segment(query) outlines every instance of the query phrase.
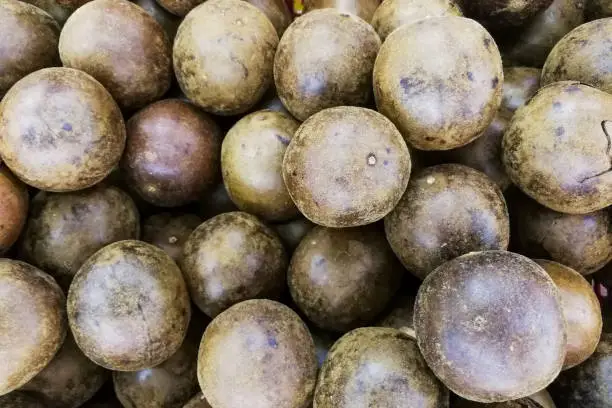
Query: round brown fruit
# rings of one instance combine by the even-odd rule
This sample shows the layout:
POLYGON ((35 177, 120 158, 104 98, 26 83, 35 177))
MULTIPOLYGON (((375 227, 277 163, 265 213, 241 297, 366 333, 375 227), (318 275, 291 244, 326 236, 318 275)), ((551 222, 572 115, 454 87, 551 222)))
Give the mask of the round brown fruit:
POLYGON ((200 111, 194 106, 178 99, 167 99, 150 105, 137 113, 127 123, 127 143, 121 163, 121 169, 128 185, 132 188, 147 202, 162 207, 173 207, 183 205, 196 200, 217 181, 220 156, 221 131, 211 117, 200 111))
POLYGON ((59 55, 57 50, 60 33, 60 26, 49 14, 35 6, 14 0, 3 0, 0 4, 0 37, 2 41, 0 45, 0 99, 19 80, 29 74, 43 68, 60 65, 59 55))
POLYGON ((119 161, 125 145, 126 134, 121 112, 111 96, 100 83, 86 73, 68 68, 47 68, 28 75, 13 86, 0 103, 0 153, 5 163, 15 175, 28 184, 42 190, 61 192, 80 190, 96 184, 108 175, 119 161))
POLYGON ((0 255, 4 254, 17 240, 25 224, 28 213, 29 201, 28 192, 26 186, 14 177, 6 167, 0 163, 0 197, 3 197, 0 201, 0 255))
POLYGON ((574 270, 559 263, 545 260, 535 260, 539 265, 546 271, 553 280, 559 291, 567 329, 567 342, 566 355, 563 370, 568 369, 582 363, 592 355, 596 348, 602 332, 602 313, 599 301, 589 282, 584 277, 574 270))
POLYGON ((354 330, 340 338, 331 349, 319 375, 314 401, 316 408, 350 408, 415 406, 417 400, 419 408, 434 408, 447 407, 449 403, 449 393, 447 388, 438 380, 427 366, 414 339, 399 330, 391 328, 368 327, 354 330))
POLYGON ((457 395, 478 402, 500 402, 525 397, 544 388, 552 382, 560 372, 565 358, 566 330, 561 301, 555 284, 538 264, 520 255, 503 251, 487 251, 468 254, 443 264, 426 278, 419 290, 416 301, 414 321, 418 344, 428 365, 440 380, 457 395))
POLYGON ((174 354, 183 342, 190 317, 190 303, 187 289, 180 270, 168 255, 160 249, 140 241, 126 240, 109 245, 98 251, 86 261, 75 277, 69 291, 67 305, 69 322, 77 344, 87 357, 99 365, 115 371, 135 371, 156 366, 174 354))
POLYGON ((452 402, 451 406, 454 408, 556 408, 549 394, 544 389, 543 391, 525 398, 509 401, 487 404, 467 400, 456 397, 452 402))
POLYGON ((237 407, 262 408, 274 407, 299 408, 310 406, 316 382, 317 366, 313 341, 307 328, 297 314, 287 307, 274 301, 258 299, 246 301, 233 306, 215 318, 206 330, 200 346, 198 360, 198 379, 203 392, 212 407, 219 408, 233 408, 237 407))
POLYGON ((263 12, 273 25, 277 32, 279 39, 283 34, 284 32, 293 20, 293 15, 289 8, 287 3, 283 0, 246 0, 251 4, 263 12))
POLYGON ((513 230, 514 239, 518 252, 533 258, 543 258, 550 259, 572 268, 584 275, 589 275, 603 268, 612 258, 612 217, 607 209, 581 215, 564 214, 546 208, 527 198, 518 198, 511 204, 514 221, 513 230))
POLYGON ((63 289, 67 290, 75 274, 89 257, 108 244, 125 239, 138 239, 140 232, 140 220, 138 211, 132 199, 120 189, 110 186, 98 186, 79 192, 61 194, 40 192, 34 197, 30 214, 20 244, 20 255, 27 261, 45 270, 55 278, 63 289))
POLYGON ((194 396, 183 408, 211 408, 201 392, 200 392, 194 396))
POLYGON ((253 215, 241 212, 232 212, 219 215, 208 220, 194 230, 185 244, 181 266, 194 303, 208 316, 214 317, 232 305, 248 299, 261 298, 276 298, 280 296, 284 288, 287 265, 287 257, 282 244, 274 232, 253 215))
MULTIPOLYGON (((97 393, 111 375, 107 370, 95 364, 84 355, 77 346, 72 335, 69 333, 60 349, 51 362, 37 375, 19 390, 26 391, 36 396, 47 403, 47 407, 79 408, 97 393)), ((4 408, 5 406, 0 404, 4 408)))
POLYGON ((2 327, 0 335, 0 395, 6 394, 24 385, 40 372, 49 364, 63 343, 67 329, 65 307, 65 298, 60 288, 49 275, 26 263, 7 259, 0 259, 0 319, 2 327))
POLYGON ((171 44, 161 25, 142 8, 126 0, 95 0, 86 4, 73 13, 66 22, 60 36, 59 49, 61 59, 64 66, 81 70, 91 75, 103 84, 122 108, 130 110, 139 108, 158 99, 169 89, 172 77, 171 54, 171 44))
MULTIPOLYGON (((68 18, 75 10, 91 0, 23 0, 27 3, 29 3, 43 10, 53 17, 58 22, 61 27, 68 18)), ((57 37, 59 41, 59 31, 57 37)))
POLYGON ((317 9, 323 9, 332 8, 344 13, 349 13, 357 16, 369 23, 370 23, 375 12, 379 6, 381 0, 304 0, 304 13, 310 12, 317 9))
POLYGON ((502 155, 506 171, 511 180, 524 192, 540 203, 556 211, 574 214, 584 214, 604 208, 612 204, 612 175, 609 155, 612 131, 612 96, 594 88, 574 82, 565 81, 549 85, 539 90, 529 103, 516 112, 504 136, 502 148, 502 155))
POLYGON ((181 25, 174 43, 173 57, 175 73, 182 90, 189 99, 205 110, 220 115, 235 115, 246 112, 260 100, 273 81, 273 66, 274 56, 278 42, 278 36, 274 27, 263 12, 246 2, 239 0, 208 0, 187 16, 181 25))
POLYGON ((411 168, 410 153, 401 135, 391 122, 379 113, 368 109, 355 107, 338 107, 324 110, 311 117, 298 129, 286 151, 283 163, 283 177, 291 197, 302 214, 315 223, 329 227, 352 227, 369 224, 378 221, 391 211, 399 201, 407 186, 411 168))
POLYGON ((297 19, 286 31, 279 44, 274 63, 274 79, 277 92, 282 102, 294 117, 302 121, 323 109, 346 105, 365 106, 371 98, 372 90, 372 70, 380 44, 380 39, 372 27, 357 16, 334 9, 323 9, 313 11, 297 19))
POLYGON ((0 396, 0 406, 4 408, 48 408, 47 403, 37 398, 32 394, 27 392, 21 391, 15 391, 5 395, 0 396))
POLYGON ((292 298, 297 306, 311 322, 323 329, 338 332, 344 332, 371 323, 390 301, 401 281, 403 269, 393 254, 386 241, 383 233, 377 225, 347 229, 334 229, 317 226, 306 235, 294 253, 289 268, 287 280, 292 298))
POLYGON ((508 249, 510 230, 508 210, 501 191, 492 180, 482 173, 465 166, 454 164, 445 164, 427 168, 413 176, 403 197, 396 207, 385 219, 385 227, 387 238, 393 250, 405 267, 416 276, 423 279, 443 263, 469 252, 508 249))
POLYGON ((291 253, 295 250, 304 237, 315 225, 305 218, 301 217, 295 220, 280 224, 276 224, 272 226, 275 231, 278 235, 283 243, 286 249, 291 253))
POLYGON ((175 262, 179 262, 182 255, 184 245, 190 235, 202 222, 201 218, 193 214, 174 215, 167 213, 153 215, 143 222, 143 241, 150 243, 164 250, 175 262))
POLYGON ((612 17, 612 4, 607 0, 587 0, 585 13, 588 20, 594 20, 608 17, 612 17))
POLYGON ((540 80, 541 70, 536 68, 522 67, 506 67, 504 70, 504 78, 503 95, 501 108, 511 113, 515 113, 517 109, 526 104, 533 97, 540 87, 540 80))
POLYGON ((502 28, 515 27, 520 26, 527 22, 540 11, 546 9, 554 0, 463 0, 467 15, 479 21, 485 26, 493 30, 498 30, 502 28))
POLYGON ((413 337, 415 337, 414 328, 414 307, 416 296, 409 294, 401 294, 392 302, 390 311, 377 322, 376 326, 393 328, 401 330, 413 337))
POLYGON ((170 13, 160 6, 156 0, 136 0, 133 2, 141 7, 160 24, 166 33, 171 43, 173 43, 177 31, 182 19, 170 13))
POLYGON ((455 0, 385 0, 376 10, 372 18, 372 25, 379 35, 383 43, 389 34, 399 27, 417 22, 426 18, 447 16, 449 15, 462 16, 462 12, 455 0))
POLYGON ((160 6, 162 6, 164 9, 173 14, 180 17, 184 17, 193 9, 202 3, 205 0, 156 0, 160 6))
POLYGON ((282 221, 296 217, 299 213, 288 192, 282 177, 282 164, 286 149, 300 124, 294 119, 282 113, 270 111, 258 111, 242 118, 232 127, 223 140, 221 155, 221 167, 224 181, 228 194, 239 209, 270 221, 282 221))
POLYGON ((490 34, 478 22, 462 17, 448 16, 431 18, 400 27, 387 37, 379 52, 374 68, 374 92, 378 110, 394 122, 408 143, 421 150, 448 150, 465 145, 481 135, 493 119, 501 103, 503 80, 502 60, 498 48, 490 34))

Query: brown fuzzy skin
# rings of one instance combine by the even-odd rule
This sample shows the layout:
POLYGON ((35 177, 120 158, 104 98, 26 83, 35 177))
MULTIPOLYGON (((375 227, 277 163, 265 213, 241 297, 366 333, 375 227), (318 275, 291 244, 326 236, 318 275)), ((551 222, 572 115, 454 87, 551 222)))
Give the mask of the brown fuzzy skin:
POLYGON ((80 190, 94 185, 107 176, 118 163, 124 148, 126 136, 124 122, 118 106, 102 85, 86 73, 68 68, 47 68, 28 75, 11 88, 0 103, 0 151, 3 160, 16 176, 28 184, 42 190, 61 192, 80 190))
POLYGON ((517 109, 526 104, 536 93, 540 87, 540 82, 541 70, 536 68, 524 67, 506 67, 504 70, 504 78, 503 95, 501 108, 511 113, 515 113, 517 109))
POLYGON ((17 240, 25 224, 28 213, 29 202, 27 187, 11 174, 7 167, 0 163, 0 197, 3 197, 0 201, 0 255, 6 252, 17 240))
POLYGON ((317 364, 313 340, 306 326, 296 313, 286 306, 271 300, 258 299, 245 301, 233 306, 215 318, 207 328, 200 344, 198 360, 198 379, 204 395, 214 408, 231 408, 238 407, 261 408, 310 408, 316 382, 317 364))
POLYGON ((7 259, 0 259, 0 327, 0 387, 0 395, 6 394, 22 386, 44 369, 60 348, 66 335, 67 327, 65 306, 66 300, 60 288, 51 276, 26 263, 7 259))
POLYGON ((189 99, 205 110, 220 115, 236 115, 246 112, 260 100, 273 81, 273 66, 274 56, 278 43, 278 36, 273 25, 257 7, 240 0, 208 0, 187 16, 180 27, 175 40, 173 52, 174 70, 181 88, 189 99))
POLYGON ((80 407, 97 393, 111 375, 107 370, 95 364, 84 355, 77 346, 72 335, 69 332, 61 348, 50 363, 35 377, 19 389, 29 392, 47 403, 46 407, 57 408, 76 408, 80 407))
POLYGON ((612 3, 607 0, 586 0, 586 8, 585 13, 588 20, 594 20, 608 17, 612 17, 612 3))
MULTIPOLYGON (((61 27, 71 14, 77 9, 91 0, 23 0, 27 3, 29 3, 43 10, 53 17, 58 22, 61 27)), ((57 39, 59 39, 59 33, 58 31, 57 39)))
POLYGON ((16 391, 0 397, 0 406, 3 408, 49 408, 48 404, 42 400, 38 399, 33 395, 27 392, 20 391, 16 391))
POLYGON ((313 408, 361 408, 378 407, 449 408, 449 393, 447 388, 438 380, 427 366, 414 340, 403 332, 392 328, 367 327, 354 330, 344 336, 334 344, 320 372, 314 400, 313 408))
POLYGON ((196 200, 218 180, 221 142, 222 135, 220 129, 210 116, 200 111, 194 106, 178 99, 166 99, 148 106, 133 116, 127 123, 127 144, 120 164, 122 172, 128 184, 146 201, 157 206, 172 207, 183 205, 196 200))
POLYGON ((484 174, 463 165, 451 164, 444 164, 424 169, 413 176, 402 199, 395 208, 385 219, 385 228, 387 239, 395 253, 406 268, 417 277, 423 279, 441 264, 466 253, 478 251, 507 249, 509 243, 510 229, 508 210, 502 193, 495 183, 484 174))
POLYGON ((606 18, 584 24, 573 30, 557 43, 549 55, 542 70, 541 85, 546 85, 554 82, 570 80, 579 82, 583 84, 592 86, 606 92, 612 92, 612 72, 609 72, 610 58, 609 39, 612 35, 612 18, 606 18))
POLYGON ((153 367, 163 362, 176 352, 184 340, 191 313, 188 291, 179 268, 165 252, 158 248, 140 241, 126 240, 106 246, 87 260, 75 277, 69 291, 67 305, 69 323, 78 345, 85 355, 97 364, 115 371, 135 371, 153 367))
POLYGON ((572 268, 584 275, 589 275, 603 268, 612 258, 612 217, 607 209, 581 215, 573 215, 560 213, 542 206, 527 198, 520 198, 511 204, 514 224, 512 230, 515 238, 514 242, 519 252, 533 258, 543 258, 550 259, 572 268))
POLYGON ((257 216, 269 221, 285 221, 299 215, 299 211, 293 202, 285 185, 282 174, 283 159, 288 146, 294 134, 300 125, 296 120, 279 112, 267 111, 258 111, 242 118, 229 131, 223 140, 221 154, 221 166, 223 178, 228 194, 239 209, 257 216))
POLYGON ((333 8, 343 13, 350 13, 359 17, 365 21, 370 23, 375 12, 380 4, 380 0, 351 0, 347 1, 343 0, 304 0, 304 13, 310 12, 317 9, 333 8))
POLYGON ((166 10, 171 13, 175 15, 180 17, 184 17, 193 9, 205 1, 203 0, 157 0, 158 4, 166 10))
POLYGON ((303 121, 323 109, 346 105, 366 106, 372 95, 372 71, 375 59, 381 44, 379 37, 371 26, 357 16, 334 9, 313 10, 297 19, 287 30, 280 41, 274 62, 274 81, 280 99, 295 118, 303 121))
POLYGON ((547 8, 554 0, 463 0, 466 10, 466 14, 471 18, 478 20, 486 27, 493 30, 499 30, 500 28, 517 27, 522 25, 533 17, 539 12, 547 8))
POLYGON ((551 393, 558 408, 608 407, 612 405, 612 396, 610 392, 610 380, 612 360, 612 334, 603 334, 600 342, 593 356, 584 363, 572 369, 563 372, 551 387, 551 393))
POLYGON ((259 298, 278 298, 283 291, 287 264, 287 256, 280 240, 273 231, 254 216, 243 212, 230 212, 211 218, 195 229, 185 244, 181 263, 181 267, 194 302, 207 316, 214 317, 234 304, 250 299, 259 298))
POLYGON ((404 25, 411 24, 426 18, 447 16, 451 15, 462 16, 463 14, 455 0, 385 0, 376 10, 372 18, 371 23, 383 42, 390 33, 396 29, 404 25))
POLYGON ((285 247, 289 252, 293 252, 297 247, 307 233, 315 227, 315 224, 303 217, 298 218, 298 219, 281 224, 272 225, 272 227, 279 236, 285 247))
POLYGON ((525 65, 539 68, 543 66, 550 52, 561 38, 584 22, 584 14, 585 0, 555 0, 548 8, 540 12, 517 33, 516 30, 509 31, 507 44, 503 47, 504 59, 513 62, 517 65, 525 65))
POLYGON ((19 247, 21 257, 51 274, 66 292, 74 276, 88 258, 106 245, 126 239, 138 239, 140 232, 140 217, 135 204, 128 194, 113 186, 97 186, 90 189, 77 192, 60 194, 40 192, 32 199, 31 211, 19 247))
POLYGON ((186 214, 174 216, 168 213, 164 213, 154 215, 146 219, 143 223, 143 235, 142 240, 163 249, 177 264, 181 258, 184 245, 190 235, 203 221, 199 216, 192 214, 186 214))
POLYGON ((173 43, 175 37, 179 26, 182 21, 180 17, 174 15, 165 10, 156 0, 135 0, 134 3, 140 6, 162 26, 168 37, 170 43, 173 43))
POLYGON ((415 306, 414 322, 419 347, 430 368, 454 393, 464 398, 479 402, 499 402, 526 397, 544 388, 554 380, 561 370, 565 356, 566 338, 566 327, 559 293, 552 280, 539 265, 523 256, 506 251, 485 251, 464 255, 444 264, 426 278, 419 290, 415 306))
POLYGON ((29 74, 45 67, 57 66, 61 64, 57 50, 60 32, 60 26, 50 15, 38 8, 20 1, 12 0, 3 0, 0 6, 0 37, 2 41, 0 45, 0 98, 19 80, 29 74))
POLYGON ((396 298, 392 305, 393 308, 384 316, 379 320, 376 326, 393 328, 401 330, 414 336, 414 306, 416 297, 414 295, 402 294, 396 298))
POLYGON ((389 120, 377 112, 368 109, 355 107, 338 107, 324 110, 313 116, 301 125, 286 151, 283 163, 283 177, 291 197, 302 214, 314 223, 329 227, 354 227, 378 221, 391 211, 399 201, 407 186, 411 168, 410 154, 402 136, 389 120))
POLYGON ((563 370, 566 370, 584 362, 593 354, 599 342, 602 331, 602 313, 599 301, 589 282, 575 270, 556 262, 544 260, 535 260, 549 275, 553 280, 559 291, 567 329, 567 340, 566 355, 563 370))
POLYGON ((293 20, 293 16, 287 4, 284 0, 248 0, 246 1, 259 9, 259 10, 263 12, 273 25, 277 32, 279 39, 283 34, 284 32, 293 20))
POLYGON ((378 110, 394 122, 408 143, 421 150, 447 150, 463 146, 476 139, 487 127, 493 119, 501 103, 504 77, 501 58, 498 48, 490 34, 478 22, 462 17, 449 16, 431 18, 398 28, 386 39, 379 52, 374 68, 374 93, 378 110), (432 54, 432 48, 440 51, 432 54))
POLYGON ((401 281, 403 269, 393 254, 378 226, 374 226, 346 229, 334 229, 317 226, 306 235, 294 253, 290 265, 287 278, 289 289, 293 300, 297 306, 310 321, 320 328, 341 333, 370 323, 382 312, 395 293, 401 281))
POLYGON ((211 408, 211 407, 206 400, 201 392, 200 392, 192 398, 187 404, 182 407, 184 408, 211 408))
POLYGON ((520 189, 540 203, 556 211, 573 214, 584 214, 604 208, 612 204, 611 140, 612 132, 612 95, 579 83, 566 81, 553 84, 540 89, 529 103, 516 112, 504 136, 502 147, 503 151, 502 157, 507 174, 520 189))
POLYGON ((66 21, 60 37, 59 50, 63 65, 87 72, 102 83, 121 107, 128 110, 137 109, 157 100, 169 89, 172 77, 171 46, 168 37, 160 24, 140 7, 126 0, 94 0, 81 7, 66 21))

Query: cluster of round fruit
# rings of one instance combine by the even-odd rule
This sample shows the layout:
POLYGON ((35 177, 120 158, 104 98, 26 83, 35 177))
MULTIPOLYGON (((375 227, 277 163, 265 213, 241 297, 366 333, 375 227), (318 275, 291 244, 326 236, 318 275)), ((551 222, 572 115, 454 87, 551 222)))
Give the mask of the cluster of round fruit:
POLYGON ((601 305, 612 279, 612 87, 612 2, 604 0, 375 0, 306 0, 300 17, 282 0, 0 0, 0 255, 0 362, 0 408, 124 407, 129 408, 555 408, 612 408, 612 340, 601 305))

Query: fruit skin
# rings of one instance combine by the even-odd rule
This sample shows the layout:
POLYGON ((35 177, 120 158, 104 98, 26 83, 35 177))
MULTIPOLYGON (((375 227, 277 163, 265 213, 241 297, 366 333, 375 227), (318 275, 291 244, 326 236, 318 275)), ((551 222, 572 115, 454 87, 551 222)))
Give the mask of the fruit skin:
POLYGON ((397 28, 383 43, 374 66, 374 93, 378 110, 393 122, 411 146, 423 150, 448 150, 466 145, 480 136, 493 119, 501 103, 504 76, 499 51, 491 35, 477 22, 463 17, 447 16, 430 18, 397 28), (437 49, 439 53, 432 54, 431 49, 437 49), (458 35, 463 39, 457 43, 458 35), (445 55, 441 61, 438 55, 445 55))
POLYGON ((52 360, 64 341, 67 329, 66 314, 66 300, 62 291, 52 277, 38 269, 24 262, 7 259, 0 259, 0 310, 2 314, 2 330, 0 334, 0 342, 3 352, 0 356, 0 395, 4 395, 24 385, 44 369, 52 360))
POLYGON ((531 101, 516 112, 504 136, 502 147, 504 166, 509 177, 521 190, 543 205, 556 211, 572 214, 584 214, 604 208, 612 204, 612 174, 610 170, 610 135, 608 118, 612 117, 612 96, 594 88, 571 81, 562 81, 541 88, 531 101))
POLYGON ((286 306, 271 300, 257 299, 239 303, 226 310, 214 319, 207 328, 200 344, 198 360, 198 379, 204 394, 212 407, 219 408, 247 407, 252 408, 304 408, 310 406, 315 388, 317 368, 314 344, 306 326, 296 313, 286 306))
POLYGON ((449 389, 463 398, 479 402, 501 402, 525 397, 548 386, 560 372, 565 358, 566 326, 559 293, 553 281, 540 266, 526 257, 506 251, 484 251, 464 255, 442 265, 427 277, 421 286, 417 295, 414 318, 416 335, 419 347, 430 368, 449 389))
POLYGON ((380 220, 393 209, 406 189, 411 169, 410 153, 401 135, 389 120, 377 112, 360 107, 337 107, 324 110, 312 116, 299 127, 286 151, 283 163, 283 177, 291 198, 304 216, 316 224, 334 228, 353 227, 369 224, 380 220))
POLYGON ((154 0, 135 0, 134 3, 140 6, 162 26, 167 35, 170 42, 173 43, 177 31, 182 19, 168 12, 154 0))
POLYGON ((171 13, 179 17, 184 17, 193 9, 199 5, 204 1, 202 0, 157 0, 158 4, 166 10, 171 13))
POLYGON ((588 20, 594 20, 608 17, 612 17, 612 5, 609 1, 605 0, 587 0, 585 13, 588 20))
POLYGON ((333 8, 343 13, 349 13, 357 16, 368 23, 371 23, 373 15, 378 8, 381 0, 351 0, 347 1, 335 0, 304 0, 304 13, 307 13, 317 9, 333 8))
POLYGON ((479 21, 486 27, 493 30, 503 28, 520 26, 527 22, 540 11, 546 9, 554 0, 461 0, 466 9, 466 15, 479 21))
POLYGON ((5 395, 0 396, 0 405, 4 408, 48 408, 48 405, 41 400, 37 398, 31 393, 23 391, 15 391, 5 395))
POLYGON ((531 98, 536 94, 540 87, 541 70, 536 68, 526 67, 504 67, 504 78, 503 95, 501 109, 513 114, 521 107, 528 103, 531 98))
POLYGON ((125 240, 108 245, 89 258, 76 275, 68 293, 67 305, 69 322, 77 344, 87 357, 99 365, 115 371, 135 371, 156 366, 166 360, 176 352, 184 340, 191 313, 188 291, 179 268, 163 250, 141 241, 125 240))
POLYGON ((201 392, 200 392, 194 396, 183 408, 211 408, 201 392))
POLYGON ((45 11, 55 19, 60 26, 62 26, 71 14, 77 9, 91 0, 25 0, 26 3, 29 3, 45 11))
POLYGON ((61 64, 57 50, 60 33, 60 26, 51 16, 41 9, 25 2, 13 0, 3 0, 0 6, 0 37, 3 41, 0 45, 0 100, 17 81, 31 73, 43 68, 57 66, 61 64))
POLYGON ((248 0, 249 3, 256 7, 266 15, 275 28, 280 39, 284 32, 293 20, 293 15, 287 4, 284 0, 248 0))
POLYGON ((343 408, 392 407, 449 408, 449 393, 447 388, 438 380, 427 366, 414 339, 398 330, 391 328, 366 327, 356 329, 346 334, 335 343, 321 369, 315 394, 314 408, 343 408))
POLYGON ((181 258, 184 245, 190 235, 203 221, 201 218, 193 214, 173 215, 169 213, 162 213, 151 216, 143 222, 143 236, 142 240, 163 249, 177 264, 181 258))
POLYGON ((180 86, 187 97, 205 111, 224 116, 241 114, 247 111, 260 100, 273 81, 273 61, 278 42, 278 36, 273 25, 260 10, 244 1, 238 0, 209 0, 196 8, 185 19, 179 28, 174 44, 173 53, 174 70, 180 86))
POLYGON ((4 162, 16 176, 26 183, 41 190, 60 192, 76 191, 92 186, 107 176, 119 161, 125 145, 125 126, 118 106, 103 86, 87 73, 68 68, 47 68, 32 73, 16 83, 0 102, 0 154, 4 162))
POLYGON ((282 102, 296 119, 303 121, 324 109, 340 106, 366 106, 372 95, 372 69, 381 43, 379 37, 371 26, 355 15, 328 8, 312 11, 297 19, 288 28, 280 41, 274 62, 274 79, 277 92, 282 102))
POLYGON ((59 53, 64 66, 81 70, 96 78, 112 95, 122 109, 131 110, 140 108, 160 98, 170 87, 172 77, 171 54, 171 44, 162 26, 152 17, 140 7, 126 0, 94 0, 82 6, 69 17, 64 26, 59 40, 59 53), (117 41, 108 41, 112 37, 117 41))
POLYGON ((543 86, 554 82, 572 80, 594 87, 606 92, 612 92, 612 75, 608 69, 610 61, 608 40, 612 34, 612 18, 606 18, 584 24, 574 29, 557 43, 548 56, 543 68, 541 81, 543 86))
POLYGON ((29 198, 26 186, 13 176, 10 172, 7 167, 0 163, 0 197, 3 197, 0 201, 0 255, 8 251, 17 240, 26 222, 29 205, 29 198))

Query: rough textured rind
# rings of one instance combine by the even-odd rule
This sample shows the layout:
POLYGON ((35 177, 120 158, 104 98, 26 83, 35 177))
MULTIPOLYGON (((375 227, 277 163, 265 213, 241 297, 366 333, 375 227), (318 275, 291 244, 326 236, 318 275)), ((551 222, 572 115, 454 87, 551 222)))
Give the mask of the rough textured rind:
POLYGON ((374 93, 378 110, 394 122, 408 143, 421 150, 447 150, 463 146, 477 138, 487 127, 494 117, 501 103, 504 76, 499 51, 491 35, 477 22, 463 17, 448 16, 431 18, 400 27, 387 37, 379 52, 374 68, 374 93))
POLYGON ((89 258, 76 275, 68 293, 68 319, 77 344, 87 357, 103 367, 117 371, 134 371, 153 367, 163 362, 177 351, 184 339, 191 314, 188 292, 180 270, 168 255, 160 249, 140 241, 127 240, 108 245, 89 258))
POLYGON ((13 176, 7 168, 7 167, 0 163, 0 199, 0 255, 6 252, 17 240, 25 224, 28 215, 29 201, 28 192, 26 186, 13 176))
POLYGON ((517 110, 504 136, 503 143, 503 161, 508 177, 524 192, 543 205, 556 211, 574 214, 584 214, 604 208, 612 204, 612 96, 594 88, 574 82, 564 81, 541 88, 528 104, 517 110))
POLYGON ((66 336, 67 327, 65 306, 66 300, 60 288, 51 276, 26 263, 7 259, 0 259, 0 336, 0 395, 6 394, 22 386, 43 370, 59 350, 66 336))
POLYGON ((208 0, 187 16, 179 28, 174 44, 173 52, 174 70, 181 88, 189 99, 205 110, 220 115, 234 115, 246 112, 260 100, 273 81, 273 66, 274 56, 278 43, 278 36, 274 27, 265 14, 252 5, 240 0, 208 0))
POLYGON ((502 99, 501 108, 513 114, 519 108, 527 104, 540 88, 540 82, 541 70, 536 68, 524 67, 504 67, 504 74, 503 97, 502 99))
POLYGON ((214 317, 234 304, 250 299, 259 298, 278 298, 283 291, 288 260, 282 244, 274 232, 254 216, 243 212, 231 212, 218 215, 208 220, 195 229, 185 244, 181 266, 194 303, 208 316, 214 317))
POLYGON ((445 386, 438 380, 427 366, 415 341, 407 335, 396 329, 367 327, 353 330, 338 340, 331 349, 319 375, 313 408, 363 408, 376 407, 449 408, 449 393, 445 386))
MULTIPOLYGON (((91 0, 24 0, 24 2, 29 3, 43 10, 49 14, 61 25, 63 25, 70 15, 77 9, 91 0)), ((59 31, 58 33, 58 40, 59 38, 59 31)))
POLYGON ((284 0, 248 0, 246 1, 259 9, 259 10, 263 12, 273 25, 277 32, 279 39, 283 34, 284 32, 293 20, 293 15, 287 4, 284 0))
POLYGON ((349 13, 357 16, 368 23, 370 23, 375 12, 379 6, 381 0, 304 0, 304 13, 306 13, 319 9, 333 8, 343 13, 349 13))
POLYGON ((103 84, 109 91, 120 106, 125 109, 137 109, 158 99, 169 89, 172 77, 171 44, 162 26, 152 17, 140 7, 126 0, 94 0, 81 7, 71 15, 64 25, 59 42, 59 53, 64 66, 85 71, 103 84))
POLYGON ((25 260, 45 270, 55 278, 63 289, 67 290, 74 276, 86 260, 101 248, 114 242, 129 239, 138 239, 140 235, 140 217, 135 204, 128 194, 113 186, 98 186, 78 192, 61 194, 40 192, 33 198, 31 211, 19 247, 20 256, 25 260))
POLYGON ((403 274, 403 269, 393 254, 378 226, 370 226, 347 229, 333 229, 317 226, 306 235, 294 253, 290 265, 287 278, 290 292, 295 303, 311 322, 323 329, 339 332, 344 332, 370 323, 382 312, 398 288, 403 274))
POLYGON ((175 15, 180 17, 184 17, 193 9, 205 1, 203 0, 157 0, 160 6, 161 6, 169 12, 175 15))
POLYGON ((500 402, 525 397, 546 387, 558 376, 564 362, 566 342, 566 327, 559 293, 552 280, 536 263, 520 255, 503 251, 487 251, 468 254, 443 264, 426 278, 419 290, 415 307, 414 323, 419 347, 429 366, 440 380, 457 395, 478 402, 500 402))
POLYGON ((405 267, 412 273, 422 279, 443 263, 466 253, 478 251, 507 249, 509 243, 510 225, 508 210, 501 191, 485 174, 462 165, 446 164, 426 168, 412 177, 404 195, 396 207, 385 219, 385 228, 387 239, 393 250, 405 267))
POLYGON ((181 18, 170 13, 160 6, 156 0, 135 0, 134 3, 140 6, 160 24, 165 31, 171 43, 173 43, 177 31, 182 20, 181 18))
POLYGON ((181 258, 184 245, 192 232, 196 228, 202 223, 202 219, 196 215, 192 214, 174 215, 167 213, 162 213, 151 216, 143 222, 143 236, 142 240, 158 247, 162 249, 178 263, 181 258))
POLYGON ((314 223, 329 227, 353 227, 377 222, 393 209, 406 189, 411 169, 411 163, 409 151, 401 135, 389 120, 373 110, 355 107, 339 107, 323 110, 305 121, 295 134, 285 154, 283 165, 283 177, 290 195, 302 214, 314 223))
POLYGON ((554 0, 462 0, 468 16, 479 21, 488 28, 494 30, 499 30, 500 28, 520 26, 535 16, 538 12, 547 8, 554 0))
POLYGON ((608 17, 612 17, 612 3, 607 0, 586 0, 586 5, 585 14, 588 20, 594 20, 608 17))
POLYGON ((219 408, 247 407, 252 408, 306 408, 311 406, 316 380, 317 364, 313 342, 307 328, 296 313, 287 307, 277 302, 269 300, 250 300, 235 305, 215 318, 206 330, 200 346, 198 360, 198 378, 204 394, 212 407, 219 408))
POLYGON ((357 16, 334 9, 323 9, 309 12, 290 25, 279 44, 274 63, 274 79, 279 98, 295 118, 303 121, 321 110, 338 106, 365 106, 372 97, 372 69, 381 43, 379 37, 371 26, 357 16))

